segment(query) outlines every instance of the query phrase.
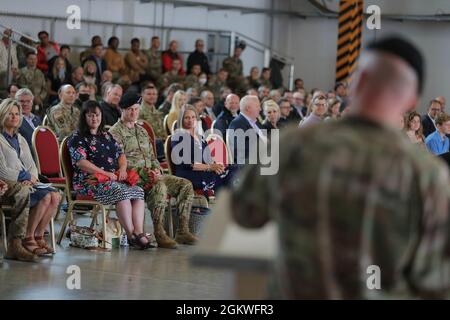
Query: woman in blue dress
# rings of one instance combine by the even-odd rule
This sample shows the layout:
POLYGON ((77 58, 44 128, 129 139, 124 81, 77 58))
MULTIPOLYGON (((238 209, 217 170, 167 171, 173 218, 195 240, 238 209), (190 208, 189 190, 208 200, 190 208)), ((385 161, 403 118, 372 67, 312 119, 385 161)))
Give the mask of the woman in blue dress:
POLYGON ((151 247, 151 241, 144 232, 144 191, 139 187, 126 184, 127 174, 127 163, 126 158, 121 149, 110 133, 104 130, 104 122, 99 104, 95 101, 89 101, 84 103, 79 122, 79 130, 75 132, 69 137, 68 146, 74 168, 73 185, 74 190, 79 194, 92 197, 97 201, 105 205, 116 205, 117 215, 122 226, 126 232, 130 245, 143 249, 151 247), (106 181, 93 179, 94 174, 101 174, 106 181))
POLYGON ((195 107, 187 104, 182 107, 178 121, 181 125, 180 129, 177 129, 171 139, 172 153, 171 157, 175 165, 175 175, 187 179, 191 181, 195 190, 203 190, 205 196, 211 195, 211 191, 217 192, 223 186, 227 186, 232 182, 232 178, 235 171, 233 166, 227 166, 222 163, 216 163, 213 159, 207 143, 202 136, 198 136, 196 128, 199 117, 195 107))

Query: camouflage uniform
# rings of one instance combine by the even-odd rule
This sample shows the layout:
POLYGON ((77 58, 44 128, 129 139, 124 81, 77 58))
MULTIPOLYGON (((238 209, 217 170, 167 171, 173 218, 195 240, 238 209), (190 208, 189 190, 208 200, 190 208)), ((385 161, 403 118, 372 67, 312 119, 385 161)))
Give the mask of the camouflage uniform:
POLYGON ((162 59, 161 52, 159 51, 154 51, 151 49, 145 51, 148 61, 146 72, 155 80, 155 85, 159 86, 161 85, 162 67, 162 59))
POLYGON ((174 74, 172 71, 167 71, 169 72, 164 73, 162 77, 162 82, 169 86, 173 83, 182 83, 183 81, 183 77, 178 74, 174 74))
POLYGON ((241 59, 233 57, 227 57, 223 62, 223 68, 228 71, 228 85, 233 91, 238 92, 245 91, 246 87, 245 83, 245 79, 243 76, 243 63, 241 59))
POLYGON ((21 87, 30 89, 35 97, 39 96, 43 103, 47 96, 47 85, 45 77, 41 70, 37 69, 38 68, 31 69, 27 67, 23 67, 25 68, 20 69, 17 78, 17 84, 21 87))
POLYGON ((26 231, 28 223, 29 210, 30 192, 30 187, 22 185, 21 183, 17 182, 6 181, 8 188, 6 192, 3 196, 4 202, 12 205, 11 216, 11 222, 9 226, 8 237, 9 242, 14 239, 25 239, 26 231))
MULTIPOLYGON (((165 210, 168 205, 167 194, 176 199, 179 217, 179 226, 176 241, 182 243, 179 238, 189 232, 189 221, 194 194, 193 187, 190 181, 185 179, 169 175, 164 175, 160 181, 158 181, 146 195, 147 204, 152 213, 152 218, 154 226, 156 238, 159 246, 168 239, 164 229, 164 216, 165 210)), ((141 168, 146 167, 158 170, 162 172, 160 165, 153 152, 153 148, 149 142, 149 136, 144 128, 137 126, 131 129, 126 127, 121 120, 110 128, 110 132, 120 145, 127 158, 128 167, 133 168, 141 168)))
POLYGON ((163 117, 164 117, 163 113, 157 110, 155 106, 150 106, 143 101, 140 107, 139 118, 148 122, 152 127, 155 133, 156 138, 165 140, 167 138, 167 134, 164 128, 163 123, 163 117))
POLYGON ((64 104, 61 102, 49 109, 48 114, 48 124, 50 128, 54 131, 60 142, 66 137, 73 133, 78 127, 79 120, 80 116, 80 111, 77 107, 73 106, 69 106, 64 104))
POLYGON ((260 85, 263 86, 264 86, 270 89, 272 88, 272 84, 271 84, 270 80, 268 80, 260 78, 259 81, 260 85))
POLYGON ((199 87, 198 77, 196 76, 197 75, 191 74, 187 76, 184 81, 184 87, 187 89, 192 87, 198 89, 199 87))
POLYGON ((240 224, 249 227, 259 227, 271 219, 275 220, 279 228, 280 251, 275 262, 275 278, 281 297, 301 299, 342 298, 350 299, 372 298, 445 297, 449 292, 448 257, 450 180, 448 169, 431 155, 410 143, 400 132, 357 118, 348 118, 340 121, 329 122, 300 130, 296 128, 287 129, 280 141, 280 168, 278 174, 271 176, 261 176, 256 166, 247 167, 240 185, 233 194, 234 216, 240 224), (378 265, 381 271, 381 290, 369 290, 365 283, 368 279, 367 269, 368 265, 378 265))
POLYGON ((222 87, 226 86, 226 82, 224 81, 220 81, 220 79, 216 76, 212 76, 208 82, 208 86, 210 90, 213 94, 214 95, 215 103, 219 102, 221 98, 221 92, 222 87))

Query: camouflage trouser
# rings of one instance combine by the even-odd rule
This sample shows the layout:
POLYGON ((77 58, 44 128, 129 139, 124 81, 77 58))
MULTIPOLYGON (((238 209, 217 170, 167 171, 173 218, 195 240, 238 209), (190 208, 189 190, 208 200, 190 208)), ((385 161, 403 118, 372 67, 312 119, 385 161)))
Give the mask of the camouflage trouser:
POLYGON ((11 222, 9 226, 8 236, 8 240, 17 239, 21 239, 25 238, 26 231, 28 222, 29 210, 30 192, 30 188, 21 184, 17 182, 7 182, 8 186, 8 189, 3 197, 6 201, 5 200, 1 201, 12 205, 11 216, 11 222))
POLYGON ((167 196, 175 197, 179 216, 189 220, 194 194, 192 183, 189 180, 171 175, 164 175, 160 181, 146 194, 146 198, 148 207, 152 212, 152 217, 155 212, 164 212, 164 211, 168 204, 167 196))

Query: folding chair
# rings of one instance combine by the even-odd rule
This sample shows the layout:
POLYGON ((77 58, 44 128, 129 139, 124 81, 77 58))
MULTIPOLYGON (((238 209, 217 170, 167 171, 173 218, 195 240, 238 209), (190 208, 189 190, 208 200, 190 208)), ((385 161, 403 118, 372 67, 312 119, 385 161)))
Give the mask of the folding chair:
POLYGON ((171 131, 169 130, 172 129, 168 127, 168 113, 165 117, 164 115, 163 124, 165 131, 166 129, 166 134, 169 135, 171 135, 171 131))
MULTIPOLYGON (((66 180, 62 174, 61 165, 59 157, 59 149, 57 137, 49 127, 45 126, 38 126, 34 131, 32 137, 32 149, 35 155, 38 173, 46 176, 53 186, 63 191, 66 198, 67 199, 69 191, 66 186, 66 180)), ((62 197, 55 219, 56 221, 59 215, 63 199, 62 197)))
MULTIPOLYGON (((2 198, 0 202, 0 216, 1 230, 3 246, 6 253, 8 246, 8 245, 6 229, 6 218, 5 211, 10 211, 14 208, 13 207, 11 203, 6 202, 4 198, 2 198)), ((54 218, 52 217, 50 221, 50 237, 52 247, 55 253, 56 253, 55 229, 54 226, 54 218)))
MULTIPOLYGON (((171 143, 171 135, 169 135, 166 140, 165 143, 165 151, 166 157, 168 164, 169 171, 171 175, 176 175, 175 165, 174 164, 171 157, 172 150, 171 143)), ((169 218, 169 226, 170 228, 169 233, 173 234, 173 227, 172 216, 170 213, 169 218)), ((194 193, 199 196, 204 197, 203 192, 203 190, 194 190, 194 193)))
POLYGON ((177 120, 175 120, 172 125, 171 130, 171 134, 173 134, 177 128, 178 127, 177 120))
MULTIPOLYGON (((61 227, 60 232, 58 236, 58 244, 60 244, 64 235, 67 226, 69 222, 74 220, 73 213, 73 208, 75 204, 91 205, 94 207, 92 211, 92 216, 91 229, 97 221, 97 217, 100 210, 102 219, 102 227, 103 237, 106 237, 106 228, 107 210, 104 205, 97 201, 93 197, 77 195, 72 186, 73 173, 73 169, 70 156, 67 144, 68 136, 62 142, 60 148, 60 158, 62 162, 63 171, 66 178, 66 186, 69 191, 68 196, 68 210, 64 221, 61 227)), ((103 248, 106 248, 106 241, 102 241, 103 248)))
POLYGON ((212 128, 213 122, 209 116, 205 115, 201 117, 202 122, 205 123, 207 128, 210 129, 212 128))
POLYGON ((224 164, 225 166, 233 163, 233 159, 231 153, 231 152, 226 144, 220 134, 212 133, 207 136, 206 141, 211 152, 211 157, 215 162, 224 164))
MULTIPOLYGON (((157 155, 156 139, 154 131, 152 127, 147 121, 143 120, 138 120, 137 124, 143 127, 147 132, 149 136, 151 145, 153 146, 153 150, 156 157, 157 155)), ((161 164, 160 165, 163 170, 168 173, 168 165, 167 161, 163 161, 159 163, 161 164)))

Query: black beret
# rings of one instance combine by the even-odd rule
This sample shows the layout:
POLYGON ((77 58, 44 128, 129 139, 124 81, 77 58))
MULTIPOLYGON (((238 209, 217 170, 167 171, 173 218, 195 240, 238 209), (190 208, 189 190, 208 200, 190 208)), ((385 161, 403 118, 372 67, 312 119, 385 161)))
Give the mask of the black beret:
POLYGON ((122 109, 126 109, 136 104, 140 104, 141 100, 141 99, 137 94, 132 92, 127 92, 129 93, 125 93, 121 98, 119 103, 119 107, 122 109))
POLYGON ((380 51, 392 54, 402 59, 410 65, 412 69, 416 72, 418 80, 418 94, 422 93, 424 84, 425 70, 425 63, 422 55, 420 51, 417 47, 407 40, 399 36, 388 36, 390 37, 383 38, 370 43, 367 47, 368 50, 373 50, 380 51))

